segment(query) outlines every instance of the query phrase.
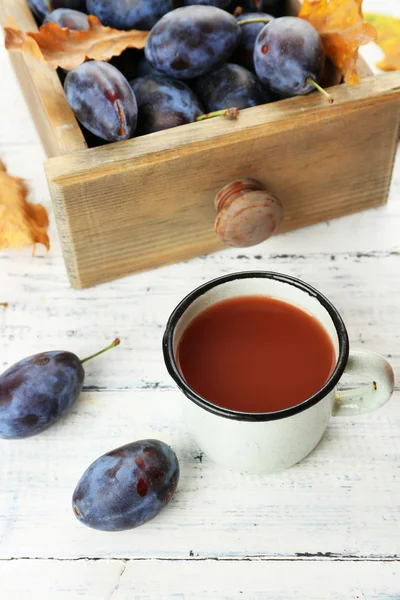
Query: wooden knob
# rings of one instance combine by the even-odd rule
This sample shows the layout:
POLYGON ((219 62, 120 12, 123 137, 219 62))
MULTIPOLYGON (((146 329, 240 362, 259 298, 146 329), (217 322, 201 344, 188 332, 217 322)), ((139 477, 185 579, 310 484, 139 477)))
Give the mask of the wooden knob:
POLYGON ((215 207, 218 214, 215 224, 215 232, 225 245, 233 247, 249 247, 261 243, 274 234, 282 221, 284 210, 280 200, 275 196, 267 191, 261 182, 251 179, 240 179, 232 182, 223 187, 215 197, 215 207))

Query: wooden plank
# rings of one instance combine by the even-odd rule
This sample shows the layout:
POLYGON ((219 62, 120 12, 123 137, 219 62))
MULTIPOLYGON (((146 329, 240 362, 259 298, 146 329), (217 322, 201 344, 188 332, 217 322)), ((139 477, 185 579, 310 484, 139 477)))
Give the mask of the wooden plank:
MULTIPOLYGON (((152 273, 146 273, 92 290, 77 292, 67 288, 65 272, 59 255, 30 257, 30 251, 17 255, 0 255, 0 302, 9 302, 8 309, 1 309, 3 324, 0 334, 0 370, 25 356, 48 349, 64 348, 85 356, 102 347, 117 336, 122 338, 122 345, 108 355, 106 363, 87 364, 87 384, 114 389, 127 388, 165 387, 172 388, 173 384, 166 371, 161 356, 161 337, 169 315, 177 303, 198 285, 223 274, 238 271, 266 269, 286 273, 303 279, 318 288, 332 300, 344 317, 353 347, 361 346, 389 356, 394 368, 400 370, 400 315, 398 309, 400 290, 399 247, 378 252, 365 251, 339 252, 330 246, 327 253, 307 252, 307 238, 314 238, 314 244, 323 243, 324 233, 336 236, 336 244, 340 244, 340 233, 350 236, 357 223, 353 222, 341 232, 339 226, 331 233, 331 226, 320 227, 320 232, 304 233, 304 237, 284 236, 276 238, 281 243, 270 251, 249 252, 227 251, 196 261, 164 268, 152 273)), ((382 246, 389 230, 382 227, 381 234, 382 246)), ((380 222, 372 219, 370 233, 380 222)), ((393 219, 393 225, 400 225, 400 216, 393 219)))
MULTIPOLYGON (((400 558, 400 503, 398 469, 400 450, 400 392, 396 392, 392 401, 384 408, 361 418, 333 419, 323 440, 312 454, 296 467, 272 476, 245 476, 222 469, 201 454, 187 433, 181 418, 178 390, 148 390, 85 393, 69 417, 40 436, 18 442, 0 440, 2 467, 0 474, 0 558, 36 557, 41 558, 189 558, 191 551, 197 558, 230 557, 296 558, 323 553, 331 557, 400 558), (181 477, 179 491, 164 513, 147 525, 132 532, 112 535, 87 529, 75 519, 71 506, 72 492, 83 471, 98 456, 122 444, 145 438, 162 439, 175 449, 181 465, 181 477)), ((94 368, 99 372, 111 366, 104 356, 94 368)), ((131 370, 135 370, 135 355, 131 352, 131 370)))
POLYGON ((82 598, 89 600, 124 600, 128 598, 144 600, 170 600, 175 597, 190 600, 355 600, 399 600, 400 563, 324 562, 283 561, 270 563, 263 562, 168 561, 151 560, 138 563, 134 561, 44 561, 16 561, 9 563, 0 563, 1 586, 4 597, 19 600, 41 600, 46 597, 55 600, 66 600, 82 598))
POLYGON ((267 188, 280 197, 285 207, 282 232, 382 204, 386 201, 393 167, 400 111, 400 74, 364 79, 360 85, 352 89, 342 86, 335 87, 336 105, 331 106, 315 96, 287 100, 267 107, 258 107, 245 111, 237 123, 218 120, 201 125, 195 124, 100 148, 48 161, 46 168, 64 255, 72 286, 76 288, 85 287, 121 276, 220 249, 221 244, 214 232, 215 211, 213 204, 214 195, 225 183, 244 176, 261 180, 267 188))
POLYGON ((65 562, 53 561, 0 561, 0 586, 2 597, 12 600, 42 600, 46 598, 50 600, 77 600, 83 598, 87 600, 110 600, 122 569, 126 565, 118 561, 103 561, 99 562, 89 561, 76 562, 72 561, 65 562))
MULTIPOLYGON (((31 117, 35 123, 48 157, 61 155, 87 148, 83 135, 71 109, 68 104, 57 73, 29 56, 14 52, 10 52, 10 57, 20 85, 31 113, 31 117)), ((31 12, 25 0, 2 0, 0 7, 0 24, 6 25, 9 17, 13 17, 23 31, 36 31, 37 27, 31 12)))
POLYGON ((307 229, 300 235, 292 234, 277 237, 262 249, 249 252, 230 250, 201 259, 142 274, 90 290, 80 291, 68 290, 64 268, 58 252, 32 258, 30 249, 21 254, 0 254, 0 302, 9 302, 8 309, 2 309, 3 326, 0 332, 0 370, 29 354, 49 349, 64 348, 85 356, 102 347, 117 336, 121 336, 122 344, 107 356, 107 362, 87 364, 87 384, 109 389, 159 387, 173 388, 173 384, 164 367, 161 355, 161 337, 169 315, 177 303, 196 286, 223 274, 247 270, 274 270, 301 278, 318 288, 337 306, 346 321, 352 347, 361 346, 389 356, 394 368, 400 372, 400 314, 398 308, 400 293, 400 246, 391 246, 399 231, 400 213, 388 213, 374 211, 369 222, 353 220, 307 229), (351 248, 359 238, 352 233, 364 223, 366 242, 359 243, 360 251, 351 248), (367 241, 383 250, 370 251, 367 241), (326 246, 326 253, 317 251, 326 246))

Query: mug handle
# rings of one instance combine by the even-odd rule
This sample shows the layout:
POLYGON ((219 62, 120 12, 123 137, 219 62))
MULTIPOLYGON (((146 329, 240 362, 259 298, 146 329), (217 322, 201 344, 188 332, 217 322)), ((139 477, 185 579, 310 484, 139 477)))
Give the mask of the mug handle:
POLYGON ((388 361, 380 355, 370 351, 364 350, 353 350, 350 354, 345 373, 352 375, 367 377, 372 379, 371 383, 361 387, 337 392, 336 401, 333 410, 333 416, 348 416, 366 413, 376 410, 385 404, 390 398, 394 389, 394 373, 392 368, 388 361))

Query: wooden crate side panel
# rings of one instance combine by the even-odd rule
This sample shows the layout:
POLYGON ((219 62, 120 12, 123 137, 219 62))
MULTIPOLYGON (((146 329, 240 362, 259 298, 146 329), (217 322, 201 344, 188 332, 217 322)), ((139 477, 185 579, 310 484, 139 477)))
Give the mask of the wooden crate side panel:
MULTIPOLYGON (((60 81, 56 72, 50 69, 38 61, 26 55, 16 52, 10 52, 10 57, 26 101, 46 152, 49 157, 67 154, 79 150, 87 148, 83 135, 71 109, 68 104, 60 81)), ((2 0, 0 7, 0 22, 5 26, 10 16, 14 18, 19 27, 25 31, 36 31, 37 27, 31 12, 25 0, 2 0)))
POLYGON ((86 287, 131 273, 178 261, 217 250, 222 247, 213 230, 215 215, 213 200, 215 193, 225 184, 239 177, 253 177, 262 181, 269 189, 280 197, 285 207, 285 216, 281 232, 384 204, 387 198, 396 145, 399 119, 399 102, 397 96, 389 96, 383 103, 363 105, 355 111, 342 109, 340 117, 310 122, 304 119, 277 134, 266 126, 258 136, 234 138, 228 143, 211 144, 206 152, 201 146, 183 154, 167 153, 163 160, 133 161, 104 172, 50 182, 67 267, 73 287, 86 287))
POLYGON ((357 111, 364 107, 377 107, 396 98, 400 103, 400 72, 394 72, 375 77, 369 77, 363 80, 360 85, 352 87, 342 85, 330 88, 335 98, 335 104, 331 105, 317 92, 304 97, 294 98, 242 111, 237 121, 231 121, 222 117, 171 129, 149 135, 88 150, 73 153, 67 157, 55 157, 47 162, 46 169, 49 179, 61 185, 77 180, 93 178, 110 173, 114 174, 142 164, 161 162, 172 158, 177 159, 201 151, 207 152, 216 146, 236 144, 246 140, 257 139, 268 134, 279 136, 285 131, 304 126, 318 124, 322 126, 325 121, 331 119, 339 120, 347 111, 357 116, 357 111))

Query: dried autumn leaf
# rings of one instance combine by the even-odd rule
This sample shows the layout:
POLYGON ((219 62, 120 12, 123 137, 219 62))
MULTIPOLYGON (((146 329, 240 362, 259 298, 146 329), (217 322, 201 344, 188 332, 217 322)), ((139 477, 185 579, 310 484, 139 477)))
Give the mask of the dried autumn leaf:
POLYGON ((385 53, 385 58, 377 64, 377 67, 385 71, 391 71, 400 70, 400 19, 379 14, 367 13, 365 16, 365 20, 376 28, 378 36, 376 42, 385 53))
POLYGON ((40 205, 33 205, 27 201, 28 191, 22 179, 16 178, 8 174, 5 165, 0 160, 0 250, 7 248, 18 249, 33 244, 42 243, 49 251, 50 245, 49 239, 46 230, 49 224, 48 216, 45 208, 40 205))
POLYGON ((59 67, 69 70, 76 68, 87 59, 102 60, 107 61, 114 56, 118 56, 127 48, 143 49, 149 32, 135 30, 123 31, 103 26, 97 17, 90 15, 88 19, 89 27, 87 31, 78 31, 60 27, 54 23, 48 23, 40 27, 39 32, 24 33, 11 17, 5 29, 5 47, 9 50, 17 50, 28 54, 45 63, 51 68, 55 69, 59 67))
POLYGON ((370 24, 363 22, 362 0, 304 0, 301 10, 298 16, 310 22, 320 34, 326 54, 343 73, 345 82, 351 85, 359 83, 359 77, 356 66, 359 47, 376 39, 376 29, 370 24))

